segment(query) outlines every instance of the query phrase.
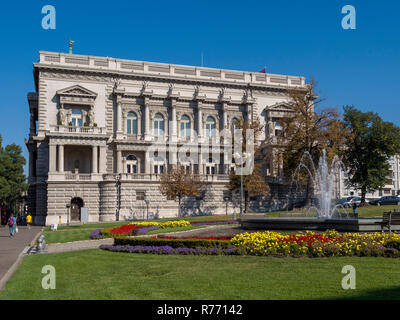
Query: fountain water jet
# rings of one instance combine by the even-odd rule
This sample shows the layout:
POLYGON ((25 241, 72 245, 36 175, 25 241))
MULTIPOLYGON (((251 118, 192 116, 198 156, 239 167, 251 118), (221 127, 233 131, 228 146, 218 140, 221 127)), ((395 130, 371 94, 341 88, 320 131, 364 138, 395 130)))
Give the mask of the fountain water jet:
MULTIPOLYGON (((333 204, 336 180, 341 169, 345 172, 343 163, 338 156, 333 157, 330 168, 329 167, 325 149, 322 150, 322 155, 319 159, 318 166, 315 167, 312 157, 309 152, 305 152, 302 157, 299 164, 294 173, 291 185, 291 187, 296 178, 298 179, 299 175, 302 171, 302 168, 311 179, 313 187, 315 191, 317 203, 314 208, 315 208, 317 213, 316 216, 320 218, 326 218, 339 217, 343 216, 339 210, 340 209, 345 209, 340 205, 333 204)), ((296 182, 296 194, 298 184, 296 182)), ((346 215, 348 217, 347 212, 346 215)))

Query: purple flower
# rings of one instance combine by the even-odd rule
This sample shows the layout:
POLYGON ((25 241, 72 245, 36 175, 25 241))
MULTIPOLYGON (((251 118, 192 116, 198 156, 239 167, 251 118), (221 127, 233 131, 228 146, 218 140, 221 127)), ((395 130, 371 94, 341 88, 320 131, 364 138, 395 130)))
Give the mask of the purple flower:
POLYGON ((104 237, 101 232, 101 229, 97 229, 93 231, 90 235, 90 239, 103 239, 104 237))

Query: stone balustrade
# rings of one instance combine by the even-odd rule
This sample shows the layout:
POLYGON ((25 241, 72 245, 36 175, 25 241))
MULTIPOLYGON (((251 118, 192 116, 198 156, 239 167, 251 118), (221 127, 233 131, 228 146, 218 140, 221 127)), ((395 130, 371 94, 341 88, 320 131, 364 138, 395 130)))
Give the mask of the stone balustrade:
POLYGON ((107 57, 101 57, 40 51, 39 63, 45 65, 63 66, 98 70, 102 72, 106 71, 139 74, 158 75, 189 79, 221 81, 225 82, 253 84, 261 84, 279 87, 299 87, 305 85, 305 78, 298 76, 290 76, 264 73, 240 71, 199 67, 194 67, 162 63, 156 63, 141 61, 119 59, 107 57))

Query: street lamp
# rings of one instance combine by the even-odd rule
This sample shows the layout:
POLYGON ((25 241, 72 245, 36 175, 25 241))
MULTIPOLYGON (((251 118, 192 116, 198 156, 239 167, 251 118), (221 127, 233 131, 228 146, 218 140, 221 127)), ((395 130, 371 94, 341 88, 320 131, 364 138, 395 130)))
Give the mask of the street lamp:
POLYGON ((116 221, 119 221, 119 211, 120 205, 121 187, 121 182, 120 184, 121 175, 119 174, 115 176, 116 181, 117 195, 117 201, 116 206, 117 204, 116 211, 116 221))
POLYGON ((240 218, 243 214, 243 200, 244 196, 243 187, 243 164, 241 160, 240 163, 241 164, 237 164, 236 160, 242 159, 246 160, 248 156, 248 154, 243 152, 242 157, 237 151, 234 155, 235 163, 236 167, 240 166, 240 176, 241 180, 240 197, 240 218))
POLYGON ((71 207, 70 203, 68 203, 66 204, 67 212, 67 224, 69 227, 69 208, 71 207))

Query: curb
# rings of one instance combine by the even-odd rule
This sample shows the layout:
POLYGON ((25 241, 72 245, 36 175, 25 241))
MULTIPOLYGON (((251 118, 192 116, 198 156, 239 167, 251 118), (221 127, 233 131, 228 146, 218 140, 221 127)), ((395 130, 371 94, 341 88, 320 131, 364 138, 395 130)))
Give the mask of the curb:
POLYGON ((14 263, 0 280, 0 291, 3 290, 6 284, 13 274, 22 261, 24 256, 26 255, 29 250, 33 245, 44 229, 42 228, 35 237, 30 244, 30 246, 25 247, 22 251, 18 256, 16 261, 14 263))

